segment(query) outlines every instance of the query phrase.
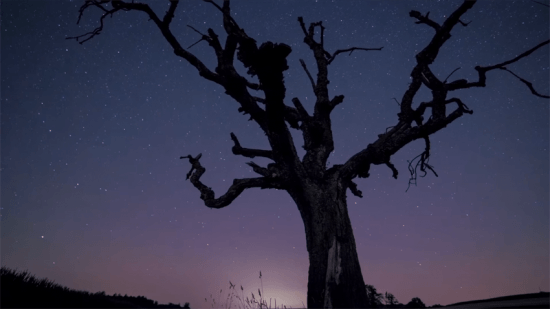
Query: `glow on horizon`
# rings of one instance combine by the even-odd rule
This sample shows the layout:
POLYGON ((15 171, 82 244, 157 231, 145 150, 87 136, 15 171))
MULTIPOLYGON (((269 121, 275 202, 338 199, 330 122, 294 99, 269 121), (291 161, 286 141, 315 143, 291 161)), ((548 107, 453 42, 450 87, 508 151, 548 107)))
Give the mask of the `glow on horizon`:
POLYGON ((307 296, 305 291, 293 290, 285 287, 285 282, 273 282, 276 280, 269 280, 269 283, 263 283, 263 291, 260 283, 254 284, 245 280, 248 284, 238 284, 231 281, 234 285, 233 289, 228 288, 229 282, 213 293, 208 293, 207 299, 207 303, 210 307, 212 303, 211 297, 216 300, 216 305, 229 306, 229 303, 239 306, 242 301, 236 297, 243 298, 242 303, 246 305, 246 299, 252 302, 252 294, 254 294, 254 299, 260 303, 260 299, 267 304, 268 308, 292 308, 304 308, 307 300, 307 296), (262 292, 261 297, 259 296, 258 289, 262 292), (250 286, 257 286, 258 287, 250 288, 250 286), (243 289, 241 292, 241 285, 243 289), (231 296, 233 299, 231 302, 231 296))

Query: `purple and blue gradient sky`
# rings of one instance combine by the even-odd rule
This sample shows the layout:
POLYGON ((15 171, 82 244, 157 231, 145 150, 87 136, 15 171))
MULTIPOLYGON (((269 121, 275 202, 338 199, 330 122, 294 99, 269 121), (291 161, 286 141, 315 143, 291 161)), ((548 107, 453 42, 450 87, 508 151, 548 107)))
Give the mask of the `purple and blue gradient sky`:
MULTIPOLYGON (((295 204, 285 191, 251 189, 246 191, 226 208, 215 210, 205 207, 197 190, 184 178, 191 165, 179 156, 202 153, 201 163, 207 170, 201 180, 221 196, 234 178, 255 177, 245 157, 232 155, 230 132, 234 132, 244 148, 269 149, 268 141, 257 125, 237 111, 239 106, 220 87, 198 76, 196 69, 177 57, 154 24, 141 12, 122 12, 106 19, 103 34, 81 45, 64 37, 82 34, 98 26, 99 9, 86 10, 80 26, 75 25, 81 1, 7 1, 2 2, 1 220, 2 224, 1 265, 24 270, 75 289, 145 296, 163 303, 190 303, 192 308, 210 307, 210 293, 223 303, 231 281, 249 295, 263 285, 264 296, 287 306, 300 307, 306 302, 308 262, 303 224, 295 204)), ((386 166, 372 166, 370 178, 355 180, 364 195, 363 199, 348 193, 348 205, 365 283, 394 294, 402 304, 417 296, 430 305, 549 290, 549 100, 533 96, 525 85, 503 70, 489 72, 487 87, 453 93, 474 110, 432 136, 431 161, 439 177, 429 174, 406 192, 409 176, 406 162, 423 151, 423 141, 412 142, 391 158, 400 173, 396 181, 386 166)), ((381 50, 339 55, 329 68, 330 96, 344 94, 346 100, 331 113, 336 147, 329 164, 340 164, 375 140, 388 127, 397 123, 398 106, 392 98, 401 98, 407 88, 415 54, 429 42, 434 30, 409 17, 409 10, 417 10, 440 23, 460 5, 461 1, 232 1, 233 18, 258 42, 284 42, 292 47, 285 76, 288 102, 297 96, 311 113, 314 101, 310 83, 298 60, 303 57, 313 74, 317 73, 313 57, 304 40, 296 17, 303 16, 306 23, 323 20, 327 51, 351 47, 385 47, 381 50)), ((462 19, 471 22, 467 27, 457 25, 431 68, 442 79, 459 66, 452 78, 478 79, 473 66, 495 64, 511 58, 549 38, 549 9, 532 1, 479 1, 462 19)), ((220 12, 204 1, 181 1, 171 28, 184 47, 201 39, 187 24, 204 32, 211 26, 225 41, 220 12)), ((518 75, 532 82, 540 93, 549 94, 549 46, 508 67, 518 75)), ((204 41, 189 49, 213 70, 215 59, 211 48, 204 41)), ((154 11, 163 16, 169 1, 150 1, 154 11)), ((304 155, 302 135, 292 130, 299 154, 304 155)), ((416 105, 431 98, 424 87, 414 101, 416 105)), ((256 158, 252 161, 264 166, 270 161, 256 158)))

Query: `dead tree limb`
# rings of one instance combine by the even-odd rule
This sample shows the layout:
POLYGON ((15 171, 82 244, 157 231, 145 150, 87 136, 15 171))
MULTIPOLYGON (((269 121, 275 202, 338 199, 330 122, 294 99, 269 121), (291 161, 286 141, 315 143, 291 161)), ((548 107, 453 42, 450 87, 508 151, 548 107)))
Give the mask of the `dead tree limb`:
POLYGON ((241 179, 234 179, 232 184, 226 193, 216 199, 214 191, 205 185, 199 180, 206 170, 199 162, 201 155, 201 153, 194 158, 190 155, 180 157, 180 159, 188 158, 192 166, 191 170, 187 175, 187 179, 199 190, 201 194, 200 198, 204 201, 207 207, 219 209, 228 206, 235 199, 246 189, 252 188, 271 189, 284 189, 284 187, 279 180, 271 177, 247 178, 241 179))
POLYGON ((273 160, 273 156, 272 151, 264 150, 250 149, 246 148, 242 148, 237 138, 233 132, 231 132, 230 135, 235 145, 232 148, 232 150, 233 154, 237 155, 241 155, 246 157, 253 158, 257 156, 259 157, 263 157, 268 158, 273 160))
MULTIPOLYGON (((486 87, 486 73, 492 70, 498 69, 505 70, 507 65, 514 63, 530 55, 537 50, 544 46, 550 44, 550 39, 542 42, 512 59, 503 62, 495 65, 482 67, 483 66, 477 66, 474 68, 478 73, 478 81, 469 83, 457 84, 447 84, 445 88, 449 91, 453 91, 459 89, 465 89, 475 87, 486 87)), ((516 75, 509 71, 511 73, 519 79, 529 87, 533 94, 540 97, 545 98, 549 98, 549 95, 542 95, 535 91, 531 83, 528 82, 516 75)))

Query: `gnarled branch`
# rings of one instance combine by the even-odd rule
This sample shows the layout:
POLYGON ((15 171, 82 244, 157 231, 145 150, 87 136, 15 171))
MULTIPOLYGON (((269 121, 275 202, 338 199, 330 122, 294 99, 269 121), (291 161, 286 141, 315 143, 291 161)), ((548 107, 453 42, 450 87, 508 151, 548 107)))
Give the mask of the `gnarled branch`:
POLYGON ((194 158, 190 155, 186 156, 181 156, 180 159, 188 158, 192 166, 191 170, 187 175, 187 177, 190 181, 201 193, 200 197, 205 203, 207 207, 219 209, 227 206, 241 194, 246 189, 252 188, 271 189, 285 189, 278 179, 264 177, 254 178, 234 179, 232 184, 226 193, 216 199, 214 191, 205 185, 199 180, 206 170, 200 163, 199 160, 202 154, 200 154, 194 158))
POLYGON ((392 168, 387 163, 392 155, 407 144, 419 138, 425 137, 445 127, 464 113, 471 113, 459 99, 445 100, 446 93, 442 83, 436 78, 428 67, 436 58, 441 47, 450 37, 450 32, 465 12, 472 7, 474 3, 466 0, 459 8, 448 17, 442 25, 429 20, 428 15, 424 16, 417 12, 412 11, 410 15, 429 25, 437 31, 428 45, 416 55, 417 64, 411 72, 412 81, 404 95, 400 103, 401 110, 398 114, 398 123, 389 132, 379 135, 378 139, 363 150, 353 156, 342 166, 340 175, 345 179, 352 179, 356 177, 368 177, 371 164, 385 164, 392 168), (422 115, 428 103, 421 106, 416 111, 412 109, 412 100, 423 83, 432 89, 434 98, 431 104, 433 114, 437 112, 437 117, 430 118, 426 123, 422 125, 422 115), (456 102, 460 106, 445 118, 444 107, 451 102, 456 102), (417 121, 418 127, 411 127, 412 121, 417 121))
POLYGON ((550 40, 547 40, 540 43, 534 47, 511 59, 495 65, 483 67, 481 66, 477 66, 474 68, 478 73, 478 81, 470 83, 466 82, 445 84, 445 89, 448 91, 453 91, 459 89, 463 89, 475 87, 486 87, 486 73, 492 70, 499 69, 508 71, 518 78, 521 81, 527 85, 533 94, 539 97, 545 98, 549 98, 549 96, 540 94, 533 89, 532 83, 525 80, 514 74, 505 67, 508 65, 516 62, 521 59, 526 57, 533 53, 533 52, 550 43, 550 40))
POLYGON ((437 178, 438 176, 432 166, 428 164, 430 156, 430 143, 429 136, 424 137, 426 145, 424 152, 414 158, 410 161, 406 160, 409 162, 408 169, 411 174, 411 178, 409 179, 409 183, 406 192, 407 192, 411 184, 417 185, 416 181, 418 176, 417 169, 419 165, 421 170, 424 174, 420 176, 424 178, 427 174, 426 169, 427 168, 432 171, 437 178), (417 162, 414 168, 412 166, 413 162, 418 158, 421 158, 417 162))
POLYGON ((84 34, 78 36, 72 37, 68 37, 65 39, 75 39, 80 45, 87 41, 100 34, 103 29, 104 24, 104 20, 107 16, 111 16, 115 13, 121 9, 119 8, 115 8, 111 10, 107 10, 107 9, 101 5, 108 2, 111 0, 102 0, 100 1, 88 0, 80 7, 79 12, 79 16, 77 22, 79 24, 83 15, 84 11, 89 7, 93 5, 99 8, 104 12, 100 19, 100 25, 93 30, 84 34), (81 38, 84 38, 84 40, 80 41, 81 38))

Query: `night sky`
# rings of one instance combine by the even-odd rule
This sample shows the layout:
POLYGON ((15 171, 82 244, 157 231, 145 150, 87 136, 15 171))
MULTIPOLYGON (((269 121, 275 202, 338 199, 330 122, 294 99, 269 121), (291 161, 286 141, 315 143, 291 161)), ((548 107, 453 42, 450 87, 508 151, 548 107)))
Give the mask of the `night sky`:
MULTIPOLYGON (((265 167, 271 160, 232 155, 230 132, 234 132, 244 148, 269 149, 267 138, 256 123, 237 111, 239 106, 221 87, 200 77, 194 67, 175 55, 154 23, 143 12, 120 12, 106 19, 103 33, 82 45, 64 38, 89 32, 97 26, 101 11, 94 7, 85 12, 80 25, 76 25, 81 1, 2 1, 1 84, 1 264, 75 289, 144 296, 162 303, 190 303, 192 308, 211 307, 210 294, 223 304, 231 281, 248 296, 263 286, 265 299, 296 308, 306 303, 308 260, 304 227, 297 207, 285 191, 248 189, 224 209, 208 209, 200 198, 200 192, 185 179, 191 165, 178 157, 202 153, 201 164, 207 169, 201 180, 221 196, 235 178, 258 177, 246 163, 252 161, 265 167)), ((365 283, 394 294, 402 304, 416 297, 430 305, 549 290, 549 100, 533 96, 527 87, 508 72, 495 70, 488 73, 487 87, 452 92, 473 110, 432 136, 431 163, 440 177, 429 174, 406 192, 410 175, 406 163, 424 150, 423 140, 414 141, 391 158, 400 174, 396 181, 386 165, 372 166, 370 178, 355 180, 364 197, 359 199, 348 191, 348 206, 365 283)), ((344 94, 346 99, 331 114, 336 149, 329 159, 331 165, 340 164, 375 140, 387 127, 397 124, 398 103, 408 87, 415 54, 426 46, 435 31, 426 25, 419 25, 407 14, 414 9, 440 23, 460 5, 461 1, 232 1, 232 14, 241 27, 260 44, 265 41, 282 42, 292 47, 285 76, 288 104, 297 96, 311 114, 314 102, 313 90, 298 60, 302 57, 313 75, 317 72, 312 52, 304 42, 297 16, 303 16, 306 23, 323 21, 327 51, 353 47, 384 47, 382 51, 357 51, 339 55, 329 67, 330 96, 344 94)), ((493 65, 512 58, 549 38, 549 8, 532 1, 480 1, 461 18, 470 25, 457 25, 431 68, 441 80, 460 66, 451 79, 477 80, 476 65, 493 65)), ((181 1, 170 28, 185 48, 201 38, 187 24, 204 33, 211 26, 225 43, 221 13, 210 4, 198 1, 181 1)), ((549 45, 507 68, 532 83, 539 93, 549 94, 549 45)), ((215 54, 205 41, 189 49, 213 71, 215 54)), ((291 129, 299 155, 304 154, 301 132, 291 129)), ((432 98, 424 86, 414 101, 413 107, 432 98)), ((163 17, 168 1, 151 1, 151 7, 163 17)))

